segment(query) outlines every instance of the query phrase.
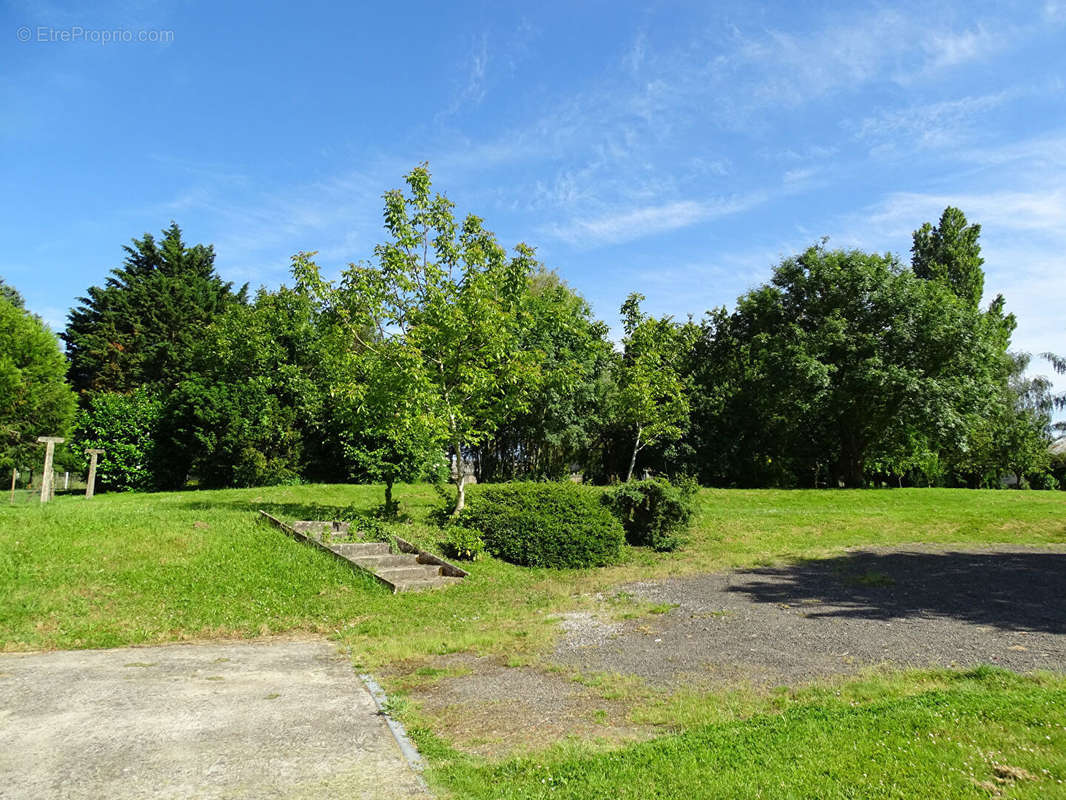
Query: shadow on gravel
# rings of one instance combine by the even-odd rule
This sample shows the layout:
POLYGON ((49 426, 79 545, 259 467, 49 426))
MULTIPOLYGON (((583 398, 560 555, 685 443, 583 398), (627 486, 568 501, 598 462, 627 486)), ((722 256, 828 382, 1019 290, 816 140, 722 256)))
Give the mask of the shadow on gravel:
POLYGON ((1066 633, 1066 553, 1005 551, 984 553, 962 552, 862 552, 784 567, 749 570, 736 573, 728 591, 744 594, 757 603, 819 604, 806 616, 884 619, 924 616, 943 616, 1003 629, 1066 633))

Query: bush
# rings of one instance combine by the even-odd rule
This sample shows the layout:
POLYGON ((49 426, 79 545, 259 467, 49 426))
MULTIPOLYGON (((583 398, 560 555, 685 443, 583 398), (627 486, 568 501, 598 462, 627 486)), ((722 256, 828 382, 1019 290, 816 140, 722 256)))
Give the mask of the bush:
POLYGON ((454 524, 447 527, 445 531, 445 538, 439 544, 442 551, 447 558, 462 560, 474 561, 478 559, 485 547, 481 534, 477 531, 458 524, 454 524))
POLYGON ((608 489, 604 495, 604 502, 623 525, 628 543, 635 546, 647 546, 657 551, 671 551, 679 548, 684 542, 683 536, 694 513, 694 498, 698 487, 694 481, 687 479, 674 484, 663 478, 653 478, 641 481, 631 481, 608 489))
POLYGON ((514 483, 488 487, 477 487, 471 494, 461 517, 463 526, 481 531, 487 551, 500 558, 518 565, 559 568, 574 568, 605 565, 618 560, 624 540, 624 532, 620 524, 589 490, 570 483, 514 483))
POLYGON ((94 396, 88 409, 78 413, 72 448, 77 456, 91 448, 104 450, 99 459, 97 473, 98 489, 123 491, 152 489, 155 485, 155 442, 161 415, 161 402, 142 386, 131 394, 101 393, 94 396))
POLYGON ((1047 490, 1054 490, 1060 488, 1058 480, 1052 472, 1044 472, 1036 475, 1032 481, 1032 487, 1036 489, 1047 490))

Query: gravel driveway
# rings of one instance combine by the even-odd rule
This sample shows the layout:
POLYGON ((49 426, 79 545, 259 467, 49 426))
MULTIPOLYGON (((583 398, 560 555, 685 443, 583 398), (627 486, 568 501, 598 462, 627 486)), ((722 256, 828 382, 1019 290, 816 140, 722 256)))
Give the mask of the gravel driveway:
POLYGON ((668 613, 615 625, 586 621, 564 620, 565 635, 554 653, 554 661, 584 670, 636 674, 660 686, 692 681, 745 679, 758 683, 796 683, 883 663, 906 667, 997 665, 1024 672, 1039 669, 1066 671, 1066 548, 933 549, 870 549, 796 565, 755 569, 619 587, 637 597, 674 606, 668 613))
POLYGON ((346 660, 327 642, 317 640, 256 643, 179 645, 107 650, 0 655, 0 798, 44 800, 51 798, 296 798, 352 797, 386 800, 426 797, 421 781, 411 771, 373 701, 346 660))

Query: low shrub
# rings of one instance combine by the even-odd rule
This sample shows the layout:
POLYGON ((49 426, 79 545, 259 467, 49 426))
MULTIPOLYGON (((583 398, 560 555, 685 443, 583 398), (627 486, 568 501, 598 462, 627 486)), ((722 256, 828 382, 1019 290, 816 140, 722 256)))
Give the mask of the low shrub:
POLYGON ((689 478, 675 484, 663 478, 652 478, 645 480, 628 482, 608 489, 603 496, 604 502, 622 524, 629 544, 636 546, 646 546, 658 551, 671 551, 679 548, 684 542, 684 535, 694 513, 694 500, 698 485, 689 478))
POLYGON ((438 544, 446 558, 473 561, 477 560, 486 547, 479 531, 457 524, 452 524, 445 529, 445 538, 438 544))
POLYGON ((478 488, 471 492, 461 518, 463 526, 480 530, 487 550, 497 557, 518 565, 559 568, 575 568, 605 565, 619 560, 625 536, 621 525, 599 501, 595 493, 571 483, 514 483, 478 488))

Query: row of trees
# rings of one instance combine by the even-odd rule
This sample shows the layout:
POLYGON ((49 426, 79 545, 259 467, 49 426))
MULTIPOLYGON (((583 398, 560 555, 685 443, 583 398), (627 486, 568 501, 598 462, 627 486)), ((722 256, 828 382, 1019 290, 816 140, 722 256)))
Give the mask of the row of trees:
MULTIPOLYGON (((325 279, 311 252, 292 258, 293 286, 250 295, 217 277, 211 246, 185 246, 178 227, 131 242, 124 265, 81 300, 62 336, 67 345, 69 383, 78 397, 74 452, 93 446, 107 451, 99 474, 111 488, 179 488, 192 479, 205 486, 246 486, 281 482, 367 480, 383 481, 389 508, 396 480, 453 479, 457 509, 462 508, 468 479, 561 478, 576 470, 592 480, 626 479, 642 469, 696 475, 704 484, 745 486, 930 485, 999 486, 1006 475, 1052 486, 1048 448, 1054 398, 1046 379, 1026 379, 1027 357, 1009 352, 1015 322, 1000 296, 982 310, 983 276, 978 229, 953 207, 915 232, 910 265, 892 255, 828 249, 824 242, 778 264, 769 283, 740 297, 734 310, 714 309, 700 321, 649 317, 635 293, 621 307, 623 338, 617 347, 585 302, 523 244, 508 253, 475 215, 457 221, 451 201, 434 191, 424 165, 406 176, 407 189, 385 193, 386 242, 375 249, 373 262, 349 265, 334 282, 325 279)), ((54 434, 74 411, 71 390, 52 381, 66 401, 48 400, 57 412, 48 419, 24 405, 0 408, 7 461, 19 461, 37 429, 22 423, 31 413, 54 434)), ((43 325, 8 298, 6 314, 34 328, 55 374, 64 362, 43 325)))

